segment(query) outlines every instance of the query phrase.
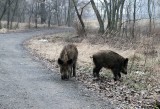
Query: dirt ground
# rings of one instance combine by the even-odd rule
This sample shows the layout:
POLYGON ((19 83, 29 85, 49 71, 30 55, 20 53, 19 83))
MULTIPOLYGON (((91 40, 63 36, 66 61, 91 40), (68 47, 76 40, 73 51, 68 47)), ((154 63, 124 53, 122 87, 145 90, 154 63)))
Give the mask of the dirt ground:
POLYGON ((77 46, 79 52, 78 56, 77 77, 76 79, 81 82, 90 90, 98 92, 102 97, 106 99, 110 99, 122 109, 131 108, 142 109, 140 108, 149 109, 157 107, 157 99, 159 99, 160 91, 160 83, 159 79, 160 75, 160 46, 155 44, 154 49, 149 47, 146 49, 145 43, 149 42, 151 40, 148 38, 138 41, 144 43, 139 43, 139 45, 135 47, 129 47, 129 45, 127 49, 120 49, 123 44, 117 46, 116 42, 111 44, 107 43, 100 42, 96 37, 94 41, 90 41, 91 38, 78 38, 74 33, 61 33, 45 36, 39 36, 31 39, 27 41, 28 49, 33 53, 37 55, 41 58, 46 60, 52 64, 53 69, 57 69, 59 71, 57 60, 62 49, 65 44, 72 43, 77 46), (92 72, 93 64, 91 57, 94 53, 100 50, 108 50, 108 49, 116 52, 126 58, 129 58, 128 73, 127 75, 122 75, 122 79, 120 81, 116 82, 113 81, 113 76, 110 70, 102 69, 101 73, 101 79, 98 81, 94 81, 92 76, 92 72))

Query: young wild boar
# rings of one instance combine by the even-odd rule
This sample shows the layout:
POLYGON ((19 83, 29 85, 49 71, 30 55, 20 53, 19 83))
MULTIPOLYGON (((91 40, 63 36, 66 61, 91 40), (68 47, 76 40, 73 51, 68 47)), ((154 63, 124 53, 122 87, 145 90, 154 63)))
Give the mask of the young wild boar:
POLYGON ((105 68, 111 69, 112 73, 113 72, 115 82, 118 78, 122 78, 121 77, 120 71, 121 72, 125 74, 127 74, 127 70, 128 58, 125 58, 114 52, 109 50, 102 50, 104 51, 99 51, 99 52, 93 55, 93 60, 95 67, 93 69, 93 76, 99 78, 99 72, 103 66, 105 68))
POLYGON ((61 52, 60 57, 58 59, 58 63, 60 67, 61 78, 62 80, 67 79, 69 79, 72 75, 72 71, 73 73, 74 78, 76 75, 76 64, 78 55, 78 51, 75 45, 71 44, 69 44, 65 46, 64 47, 61 52))

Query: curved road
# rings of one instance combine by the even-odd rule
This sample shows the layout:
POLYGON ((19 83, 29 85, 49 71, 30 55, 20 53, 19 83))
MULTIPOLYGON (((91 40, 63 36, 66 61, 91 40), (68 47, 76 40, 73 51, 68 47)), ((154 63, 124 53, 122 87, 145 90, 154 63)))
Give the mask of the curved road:
POLYGON ((66 81, 61 81, 58 74, 49 70, 40 63, 32 58, 22 45, 25 40, 33 36, 46 33, 52 33, 61 32, 65 31, 61 29, 55 29, 53 30, 43 30, 39 31, 35 30, 26 32, 12 33, 0 34, 0 109, 109 109, 114 108, 109 102, 102 100, 96 96, 92 91, 92 93, 88 91, 82 90, 84 88, 74 80, 66 81))

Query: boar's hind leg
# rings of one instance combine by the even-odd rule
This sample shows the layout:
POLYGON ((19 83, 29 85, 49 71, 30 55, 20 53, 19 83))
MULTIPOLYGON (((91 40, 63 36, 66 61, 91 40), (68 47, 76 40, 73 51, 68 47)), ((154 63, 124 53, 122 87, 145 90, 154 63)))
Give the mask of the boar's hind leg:
POLYGON ((76 77, 76 63, 74 63, 73 66, 73 77, 76 77))

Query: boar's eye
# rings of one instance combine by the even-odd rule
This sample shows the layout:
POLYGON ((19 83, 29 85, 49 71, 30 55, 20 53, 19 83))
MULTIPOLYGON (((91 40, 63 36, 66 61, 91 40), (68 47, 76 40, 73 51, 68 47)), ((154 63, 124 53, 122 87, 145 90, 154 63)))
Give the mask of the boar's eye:
POLYGON ((70 64, 68 65, 72 64, 73 60, 71 59, 67 61, 67 64, 70 64))
POLYGON ((63 64, 63 62, 59 57, 58 62, 58 64, 61 65, 63 64))

